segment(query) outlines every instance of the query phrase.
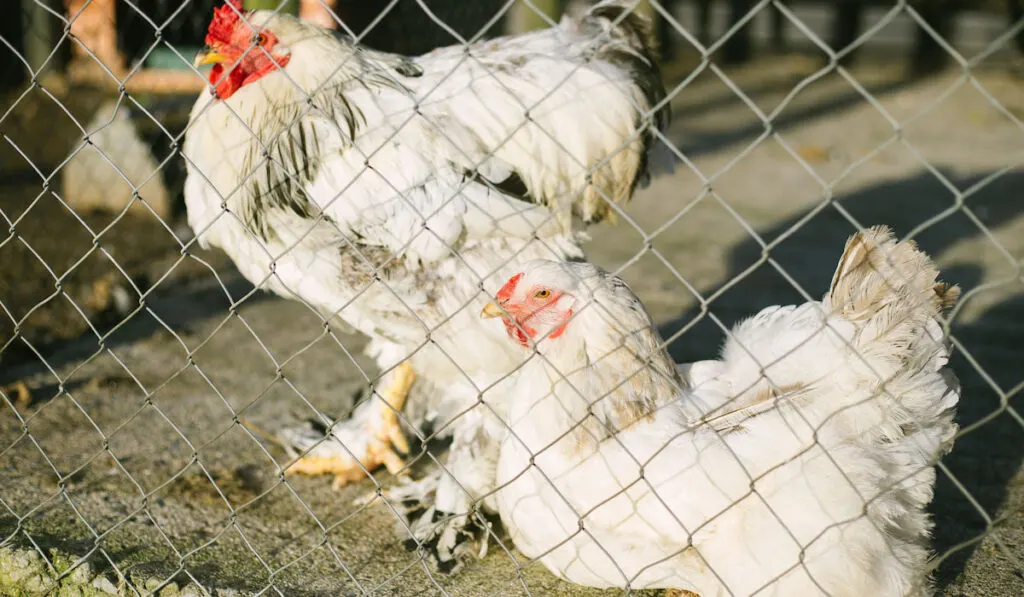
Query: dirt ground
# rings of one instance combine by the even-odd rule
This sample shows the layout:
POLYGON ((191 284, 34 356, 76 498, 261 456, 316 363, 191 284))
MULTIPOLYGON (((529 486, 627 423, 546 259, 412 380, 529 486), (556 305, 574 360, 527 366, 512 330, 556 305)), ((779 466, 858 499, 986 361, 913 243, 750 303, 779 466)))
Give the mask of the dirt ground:
MULTIPOLYGON (((0 246, 0 347, 0 384, 24 383, 31 396, 0 406, 0 539, 0 594, 30 594, 82 557, 90 563, 61 581, 60 590, 128 591, 124 583, 163 594, 226 594, 338 595, 370 592, 383 595, 614 595, 566 585, 512 551, 493 546, 485 559, 451 578, 428 569, 392 536, 393 515, 380 501, 358 507, 352 501, 375 488, 371 482, 332 492, 329 480, 278 476, 286 457, 276 446, 235 423, 235 413, 261 428, 275 429, 311 413, 307 402, 329 412, 345 412, 369 362, 359 354, 362 338, 326 332, 318 317, 299 304, 255 293, 219 255, 196 252, 181 258, 182 225, 133 216, 111 223, 110 214, 73 215, 42 187, 41 179, 8 141, 0 149, 0 209, 17 235, 0 246), (145 309, 118 307, 107 285, 148 293, 145 309)), ((1024 423, 1020 419, 1024 328, 1024 125, 1024 80, 1003 66, 982 65, 970 81, 954 73, 911 82, 898 65, 870 63, 850 71, 872 102, 836 73, 810 78, 820 64, 802 57, 757 62, 727 74, 764 114, 771 114, 797 88, 767 131, 757 113, 714 73, 699 76, 677 95, 671 140, 688 158, 639 193, 618 226, 597 228, 588 253, 595 262, 621 272, 643 299, 682 362, 712 357, 724 336, 719 328, 770 304, 803 301, 790 279, 815 297, 823 292, 853 224, 891 224, 900 235, 912 234, 966 295, 951 324, 957 352, 953 365, 964 386, 959 419, 964 433, 943 463, 934 504, 938 594, 953 597, 1024 595, 1024 423)), ((61 109, 42 97, 3 123, 3 133, 48 175, 80 133, 61 109)), ((76 94, 71 114, 87 114, 101 99, 76 94)))
MULTIPOLYGON (((40 350, 87 333, 103 335, 129 312, 115 302, 117 288, 130 294, 133 302, 170 270, 171 277, 184 276, 188 263, 171 268, 189 234, 180 221, 165 222, 145 209, 136 209, 125 217, 116 212, 78 211, 68 204, 58 169, 78 146, 94 113, 109 96, 91 89, 66 90, 55 84, 53 92, 33 90, 15 103, 22 94, 12 93, 4 99, 4 109, 14 102, 14 111, 3 120, 4 143, 0 145, 0 210, 3 214, 4 239, 0 240, 0 301, 7 316, 0 318, 0 358, 9 363, 32 357, 32 350, 26 342, 40 350)), ((159 100, 150 112, 175 134, 181 130, 188 98, 175 101, 159 100)), ((163 162, 171 153, 169 138, 137 109, 134 114, 158 161, 163 162)), ((183 165, 180 159, 170 159, 162 171, 175 191, 180 191, 183 165)))

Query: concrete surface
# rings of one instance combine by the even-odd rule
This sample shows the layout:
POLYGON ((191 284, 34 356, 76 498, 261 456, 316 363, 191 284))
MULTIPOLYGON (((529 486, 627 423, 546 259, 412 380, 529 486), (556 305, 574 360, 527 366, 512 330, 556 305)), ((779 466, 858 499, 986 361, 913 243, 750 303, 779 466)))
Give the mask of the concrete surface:
MULTIPOLYGON (((332 492, 329 479, 280 477, 284 455, 276 446, 235 423, 235 415, 268 430, 312 414, 307 401, 328 412, 344 412, 369 360, 359 355, 362 339, 326 331, 318 317, 300 304, 257 294, 215 255, 210 270, 194 258, 177 263, 172 242, 164 257, 145 264, 152 281, 160 281, 149 304, 98 346, 95 336, 47 345, 38 355, 24 348, 0 368, 0 384, 23 383, 32 391, 30 401, 0 405, 0 595, 133 593, 239 595, 521 595, 617 595, 568 585, 495 545, 485 559, 452 578, 429 570, 393 535, 394 516, 380 501, 362 507, 352 501, 375 488, 371 482, 332 492)), ((834 206, 821 203, 828 197, 863 225, 885 223, 914 235, 967 294, 952 327, 959 346, 954 365, 965 387, 960 420, 966 431, 944 463, 934 505, 939 593, 948 596, 1008 597, 1024 594, 1024 426, 999 398, 1022 384, 1024 297, 1019 264, 1024 252, 1024 82, 1002 69, 980 69, 977 82, 957 85, 957 74, 909 83, 896 67, 859 67, 852 75, 901 123, 945 94, 944 99, 896 134, 888 121, 836 73, 807 84, 776 119, 778 137, 766 137, 755 113, 713 74, 701 76, 678 95, 672 138, 711 185, 684 163, 639 193, 618 226, 595 229, 589 256, 607 268, 620 268, 668 335, 685 329, 672 346, 678 360, 712 357, 723 337, 714 320, 728 324, 769 304, 803 299, 773 265, 778 264, 813 297, 823 293, 845 239, 855 228, 834 206), (932 168, 962 193, 1002 173, 962 200, 974 217, 957 210, 920 230, 920 226, 955 206, 955 195, 931 172, 932 168), (991 106, 979 87, 999 99, 1016 122, 991 106), (746 227, 774 246, 759 267, 762 249, 746 227), (689 288, 713 299, 705 314, 689 288)), ((729 75, 764 112, 770 111, 816 67, 813 61, 795 58, 757 63, 729 75)), ((1008 402, 1020 410, 1019 391, 1008 402)))

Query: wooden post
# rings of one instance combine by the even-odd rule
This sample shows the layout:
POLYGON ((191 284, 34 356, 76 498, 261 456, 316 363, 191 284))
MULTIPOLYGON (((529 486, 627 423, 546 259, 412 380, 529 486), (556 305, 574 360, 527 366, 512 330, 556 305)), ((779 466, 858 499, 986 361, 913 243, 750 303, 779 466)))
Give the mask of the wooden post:
MULTIPOLYGON (((942 46, 922 27, 917 27, 916 30, 911 69, 915 75, 925 75, 932 74, 948 64, 951 60, 950 56, 942 46)), ((919 3, 916 7, 921 18, 934 30, 937 35, 948 42, 952 42, 955 36, 956 14, 959 7, 957 2, 950 0, 930 0, 919 3)))
MULTIPOLYGON (((22 19, 16 18, 0 19, 0 38, 10 40, 16 51, 23 53, 34 70, 37 66, 29 49, 30 41, 26 31, 31 31, 32 24, 23 25, 22 19)), ((20 62, 12 58, 8 58, 0 69, 0 92, 21 84, 28 77, 28 72, 20 62)), ((19 4, 15 5, 15 13, 20 15, 23 11, 27 11, 30 7, 23 8, 19 0, 19 4)))
POLYGON ((771 28, 770 34, 771 36, 770 47, 775 52, 780 53, 786 51, 786 31, 788 24, 788 20, 782 11, 773 5, 767 7, 770 12, 771 18, 770 24, 771 28))
POLYGON ((705 48, 715 41, 716 38, 712 30, 713 4, 712 0, 699 0, 697 9, 698 11, 698 39, 705 48))
POLYGON ((336 11, 336 6, 337 0, 300 0, 299 7, 299 13, 300 18, 310 21, 329 29, 335 29, 338 25, 331 11, 336 11))
MULTIPOLYGON (((1011 29, 1024 15, 1024 0, 1008 0, 1009 26, 1011 29)), ((1021 53, 1024 53, 1024 28, 1015 35, 1015 42, 1018 49, 1021 53)))
MULTIPOLYGON (((722 61, 727 64, 736 64, 745 62, 751 59, 753 53, 751 20, 746 25, 734 33, 722 46, 722 61)), ((729 0, 729 28, 733 26, 752 10, 753 0, 729 0)))
MULTIPOLYGON (((860 0, 845 0, 840 2, 833 12, 832 35, 830 41, 832 50, 838 52, 848 47, 860 36, 862 27, 864 11, 864 3, 860 0)), ((855 59, 856 50, 843 56, 841 63, 845 65, 852 64, 855 59)))
POLYGON ((81 63, 90 70, 95 66, 89 52, 96 56, 110 71, 119 76, 125 72, 126 63, 117 46, 116 17, 114 0, 66 0, 67 16, 72 19, 71 26, 71 34, 77 38, 80 43, 72 42, 73 60, 81 63))

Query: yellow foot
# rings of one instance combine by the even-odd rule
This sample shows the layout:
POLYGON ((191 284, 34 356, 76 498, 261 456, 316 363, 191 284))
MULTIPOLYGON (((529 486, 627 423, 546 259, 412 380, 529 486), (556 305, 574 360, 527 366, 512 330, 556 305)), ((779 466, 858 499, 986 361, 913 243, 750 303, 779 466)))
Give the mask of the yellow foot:
POLYGON ((392 474, 398 474, 406 465, 400 453, 408 454, 409 446, 399 423, 398 413, 403 407, 416 375, 409 362, 403 362, 389 373, 386 387, 380 390, 383 401, 374 399, 375 407, 360 433, 350 434, 343 430, 336 430, 335 434, 348 449, 352 451, 351 455, 334 442, 324 442, 321 446, 330 443, 330 455, 317 455, 317 448, 292 464, 287 470, 288 474, 322 475, 335 474, 334 488, 338 488, 363 479, 367 474, 382 465, 392 474))
POLYGON ((303 474, 312 476, 330 474, 335 475, 334 488, 341 487, 351 482, 356 482, 365 477, 363 466, 369 473, 380 464, 371 462, 369 458, 363 460, 361 468, 354 458, 347 456, 317 456, 307 455, 297 460, 287 469, 286 474, 303 474))
MULTIPOLYGON (((392 445, 406 455, 409 451, 409 446, 399 423, 398 414, 403 408, 416 375, 410 363, 406 361, 398 365, 391 373, 391 382, 383 393, 383 397, 389 408, 382 405, 381 409, 382 419, 375 433, 375 437, 383 446, 392 445)), ((399 466, 393 470, 385 461, 389 471, 393 474, 404 466, 404 462, 398 457, 399 466)), ((389 454, 394 455, 392 451, 388 450, 389 454)))

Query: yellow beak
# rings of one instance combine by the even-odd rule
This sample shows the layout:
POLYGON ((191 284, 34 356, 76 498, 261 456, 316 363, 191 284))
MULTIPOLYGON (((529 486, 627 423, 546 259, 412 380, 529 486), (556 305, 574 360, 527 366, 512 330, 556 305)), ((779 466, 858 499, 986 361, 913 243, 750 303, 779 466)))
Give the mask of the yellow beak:
POLYGON ((215 64, 224 62, 228 60, 228 57, 207 46, 197 54, 192 65, 196 68, 210 64, 215 64))
POLYGON ((494 301, 487 303, 480 314, 481 318, 492 318, 504 316, 504 312, 494 301))

